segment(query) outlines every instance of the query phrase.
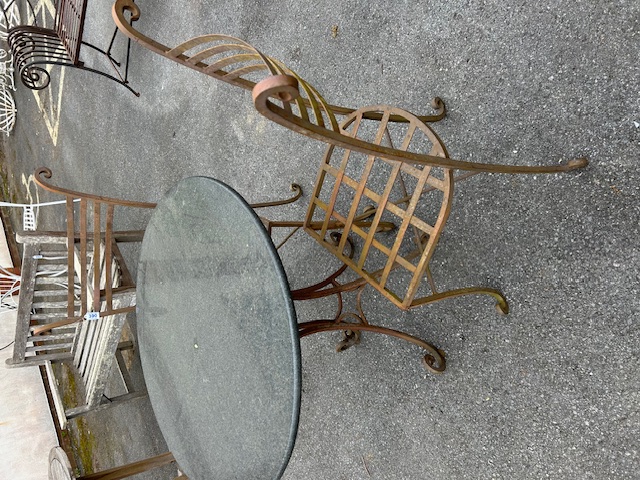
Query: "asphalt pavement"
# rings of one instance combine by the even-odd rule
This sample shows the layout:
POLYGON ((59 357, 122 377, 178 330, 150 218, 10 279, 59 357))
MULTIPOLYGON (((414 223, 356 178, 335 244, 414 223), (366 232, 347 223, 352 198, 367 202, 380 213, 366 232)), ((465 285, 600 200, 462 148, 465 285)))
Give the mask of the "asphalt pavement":
MULTIPOLYGON (((300 429, 285 479, 541 479, 640 479, 640 224, 640 3, 632 1, 554 0, 547 2, 453 0, 412 2, 398 1, 159 2, 138 1, 142 14, 135 28, 169 46, 203 33, 224 33, 242 38, 297 71, 332 103, 355 107, 387 103, 421 114, 430 112, 430 99, 440 95, 448 107, 447 117, 433 126, 454 159, 531 165, 552 164, 586 155, 591 164, 584 170, 554 175, 479 175, 457 185, 452 212, 431 264, 433 275, 443 288, 485 285, 503 290, 511 305, 509 316, 499 316, 488 298, 467 295, 403 313, 371 289, 364 294, 369 320, 425 338, 447 352, 447 371, 433 376, 422 367, 418 348, 391 338, 365 334, 360 345, 338 354, 333 348, 339 337, 327 334, 302 339, 303 385, 300 429)), ((18 114, 14 132, 2 142, 9 185, 19 200, 54 199, 31 184, 28 176, 40 165, 53 169, 53 183, 77 190, 143 201, 156 201, 181 178, 205 174, 228 183, 252 203, 286 195, 292 180, 303 186, 304 200, 275 213, 280 218, 301 218, 325 146, 270 123, 255 111, 250 95, 133 45, 129 81, 140 97, 102 77, 78 70, 53 68, 51 87, 36 94, 19 84, 15 96, 18 114)), ((72 421, 70 433, 80 467, 88 472, 136 460, 167 449, 146 397, 72 421)), ((296 289, 317 280, 337 264, 311 239, 299 234, 281 252, 291 286, 296 289)), ((86 39, 106 46, 112 33, 111 1, 97 0, 88 4, 86 39)), ((329 315, 335 306, 329 301, 295 306, 301 319, 329 315)), ((53 207, 39 211, 42 227, 60 225, 61 211, 53 207)), ((176 473, 170 468, 138 478, 167 479, 176 473)), ((121 220, 125 226, 143 225, 145 219, 134 214, 121 220)), ((130 358, 138 386, 144 383, 136 356, 130 358)), ((124 252, 135 275, 137 250, 124 252)), ((36 6, 43 20, 50 17, 46 0, 36 6)), ((86 63, 104 61, 88 52, 86 63)))

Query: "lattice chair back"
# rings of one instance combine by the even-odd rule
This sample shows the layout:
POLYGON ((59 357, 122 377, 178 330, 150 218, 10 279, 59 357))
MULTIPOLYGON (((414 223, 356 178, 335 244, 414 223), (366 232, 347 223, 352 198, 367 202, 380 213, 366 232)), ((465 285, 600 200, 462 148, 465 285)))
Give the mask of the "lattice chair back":
MULTIPOLYGON (((400 308, 411 308, 426 272, 431 284, 428 263, 449 214, 453 190, 453 177, 451 169, 424 165, 413 165, 341 148, 329 146, 320 168, 304 225, 305 230, 324 247, 355 271, 400 308), (347 246, 348 236, 360 242, 353 257, 347 246), (336 243, 331 233, 338 227, 341 231, 340 240, 336 243), (365 224, 357 220, 370 216, 372 220, 365 224), (392 232, 381 225, 396 224, 392 232)), ((344 134, 379 145, 383 144, 404 151, 421 151, 443 158, 447 157, 446 149, 432 130, 416 117, 399 109, 386 106, 378 106, 359 110, 346 118, 342 125, 344 134), (381 121, 370 122, 363 117, 370 113, 380 113, 381 121), (390 115, 404 116, 405 122, 389 124, 390 115)))

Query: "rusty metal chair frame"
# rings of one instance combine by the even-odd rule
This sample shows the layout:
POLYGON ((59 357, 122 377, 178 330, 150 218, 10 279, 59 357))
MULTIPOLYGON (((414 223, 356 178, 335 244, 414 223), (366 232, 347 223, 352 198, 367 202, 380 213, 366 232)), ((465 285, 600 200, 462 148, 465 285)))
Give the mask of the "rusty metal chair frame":
MULTIPOLYGON (((43 237, 54 238, 57 243, 65 245, 67 264, 65 270, 66 278, 78 280, 66 282, 66 294, 67 316, 63 319, 35 326, 32 330, 34 335, 39 335, 55 329, 98 317, 104 317, 125 314, 135 311, 135 304, 120 308, 114 303, 114 296, 135 292, 135 284, 128 270, 117 243, 141 242, 145 230, 118 231, 113 229, 116 208, 154 209, 157 203, 132 201, 84 193, 52 185, 46 180, 52 177, 51 169, 40 167, 34 173, 34 181, 40 187, 59 196, 65 197, 66 219, 66 231, 28 232, 30 237, 43 237), (86 262, 89 257, 102 261, 86 262), (116 275, 122 279, 116 283, 116 275), (87 285, 90 278, 93 285, 87 285), (118 264, 117 271, 113 265, 118 264)), ((302 196, 302 189, 296 184, 291 184, 293 195, 283 200, 250 205, 254 208, 277 206, 294 202, 302 196)))
MULTIPOLYGON (((315 88, 281 62, 264 54, 243 40, 228 35, 212 34, 197 36, 171 48, 150 38, 133 28, 132 22, 140 17, 140 7, 131 0, 116 0, 112 9, 112 15, 118 29, 131 40, 157 54, 216 79, 252 92, 256 109, 267 118, 291 130, 330 144, 367 154, 372 153, 381 155, 388 159, 417 164, 432 165, 476 172, 513 173, 528 173, 532 174, 563 172, 585 167, 588 163, 585 158, 574 159, 564 164, 548 166, 522 166, 472 162, 401 150, 353 138, 340 129, 336 115, 351 115, 355 109, 329 104, 315 88), (127 13, 132 16, 127 21, 127 13)), ((446 111, 444 103, 438 96, 431 101, 436 114, 416 117, 423 122, 436 122, 444 118, 446 111)), ((364 118, 378 120, 383 117, 380 113, 371 111, 364 113, 364 118)), ((406 122, 405 116, 392 114, 387 119, 392 122, 406 122)))
MULTIPOLYGON (((129 201, 79 192, 52 185, 46 181, 52 174, 48 168, 43 167, 36 170, 34 176, 36 184, 43 189, 66 198, 66 232, 53 232, 54 234, 66 237, 66 244, 68 251, 67 276, 71 278, 77 273, 81 283, 79 312, 74 306, 76 293, 73 284, 69 282, 67 294, 68 318, 63 322, 72 323, 81 321, 89 314, 98 313, 100 317, 136 311, 134 306, 119 308, 114 307, 113 300, 114 293, 121 293, 127 290, 135 290, 135 285, 127 270, 123 276, 125 280, 120 287, 113 288, 114 272, 112 268, 112 260, 122 257, 117 246, 117 242, 137 242, 142 240, 143 230, 129 231, 113 231, 115 207, 124 207, 144 209, 155 209, 155 203, 129 201), (94 259, 104 257, 104 262, 93 262, 93 297, 88 299, 87 280, 89 276, 87 261, 87 252, 92 249, 94 259), (79 251, 80 265, 76 265, 74 258, 74 251, 77 247, 79 251), (78 203, 78 212, 76 213, 75 203, 78 203), (101 244, 105 246, 101 253, 101 244), (100 285, 103 278, 103 287, 100 285)), ((124 261, 120 267, 124 268, 124 261)))
MULTIPOLYGON (((250 44, 232 36, 220 34, 211 34, 194 37, 174 47, 168 47, 144 35, 133 27, 133 21, 139 19, 141 12, 139 6, 132 0, 116 0, 112 9, 112 15, 117 28, 131 40, 151 51, 175 62, 226 83, 250 92, 260 80, 270 76, 285 73, 299 77, 279 61, 264 55, 250 44), (131 20, 126 20, 129 13, 131 20)), ((322 100, 314 89, 303 82, 305 86, 299 101, 308 108, 317 111, 319 101, 331 109, 332 114, 345 115, 352 113, 354 109, 333 105, 328 105, 322 100)), ((435 122, 445 117, 445 104, 437 97, 432 103, 435 113, 418 117, 424 122, 435 122)), ((392 117, 392 121, 403 120, 392 117)), ((331 126, 338 128, 336 124, 331 126)))
POLYGON ((437 96, 432 103, 436 115, 419 117, 398 108, 382 105, 355 110, 329 104, 315 88, 279 61, 265 55, 246 42, 230 36, 214 34, 195 37, 171 49, 138 32, 126 21, 125 12, 130 12, 133 18, 140 18, 140 9, 132 0, 116 0, 112 11, 117 27, 131 39, 148 49, 171 60, 229 84, 252 91, 254 106, 266 118, 293 131, 329 144, 306 218, 303 222, 263 220, 268 230, 280 227, 302 228, 344 263, 342 267, 318 284, 292 292, 295 301, 337 295, 339 308, 334 319, 308 322, 300 325, 300 336, 324 331, 345 330, 345 339, 338 346, 339 351, 359 341, 359 331, 373 331, 405 339, 426 349, 425 366, 433 372, 442 372, 445 367, 444 355, 438 349, 415 337, 401 332, 371 325, 367 321, 361 306, 362 290, 368 283, 403 310, 448 298, 470 294, 485 294, 494 297, 499 311, 508 314, 508 305, 502 293, 492 288, 474 287, 438 292, 429 269, 429 261, 450 210, 454 183, 481 172, 520 174, 535 174, 565 172, 586 167, 587 158, 578 158, 559 165, 505 165, 497 163, 481 163, 452 159, 435 133, 426 123, 441 120, 445 114, 445 105, 437 96), (431 223, 424 222, 414 212, 423 195, 434 190, 443 192, 437 219, 431 223), (378 162, 386 163, 391 170, 386 189, 377 193, 368 187, 370 169, 378 162), (409 175, 416 183, 416 188, 399 199, 389 200, 390 186, 403 175, 409 175), (360 180, 345 174, 350 155, 363 154, 367 158, 360 180), (406 292, 399 294, 389 287, 390 276, 401 270, 411 273, 406 292), (398 219, 397 232, 392 246, 386 246, 377 237, 378 232, 390 230, 385 215, 398 219), (359 125, 367 119, 379 122, 374 138, 364 139, 358 135, 359 125), (342 313, 342 293, 357 290, 356 312, 342 313), (416 131, 423 131, 433 147, 427 149, 411 148, 411 139, 416 131), (342 187, 351 188, 354 197, 346 205, 346 213, 340 212, 336 199, 342 187), (390 123, 405 125, 407 133, 396 147, 391 140, 390 123), (368 268, 369 252, 381 253, 385 260, 380 268, 368 268), (330 177, 334 183, 328 203, 319 197, 322 186, 330 177), (361 278, 342 284, 337 280, 349 266, 361 278), (415 249, 402 255, 399 250, 405 239, 412 236, 415 249), (360 254, 355 256, 350 233, 365 242, 360 254), (335 148, 343 152, 342 165, 333 165, 331 159, 335 148), (424 276, 430 288, 431 293, 417 295, 424 276), (364 197, 373 202, 372 208, 366 209, 359 203, 364 197), (346 116, 341 125, 336 115, 346 116), (454 170, 466 171, 455 177, 454 170), (441 176, 432 175, 438 169, 441 176))
MULTIPOLYGON (((46 28, 35 25, 21 25, 11 28, 8 33, 8 42, 13 55, 15 68, 19 72, 22 83, 30 89, 39 90, 46 88, 50 82, 50 73, 41 65, 56 65, 75 68, 91 72, 110 79, 123 86, 137 96, 140 96, 128 83, 128 72, 130 56, 130 40, 127 41, 127 50, 123 73, 121 64, 111 54, 118 29, 115 29, 107 49, 104 50, 88 42, 83 39, 87 0, 57 0, 54 28, 46 28), (115 72, 115 75, 87 66, 80 60, 81 46, 90 48, 104 55, 115 72)), ((131 17, 130 22, 136 21, 131 17)))
MULTIPOLYGON (((442 292, 437 289, 429 268, 429 261, 450 211, 454 184, 480 172, 511 173, 552 173, 583 168, 589 163, 583 157, 558 166, 510 166, 495 164, 481 164, 450 159, 446 149, 433 130, 411 113, 386 105, 366 107, 350 114, 337 129, 325 127, 325 122, 314 123, 309 115, 302 113, 305 108, 297 89, 307 91, 311 88, 296 75, 280 74, 268 78, 257 84, 253 91, 254 104, 259 112, 269 119, 290 129, 329 144, 303 226, 308 234, 359 275, 360 279, 341 285, 337 280, 342 271, 313 287, 294 292, 294 299, 300 300, 335 295, 339 297, 346 291, 357 291, 356 312, 343 313, 341 297, 338 314, 331 320, 320 320, 301 325, 301 336, 332 330, 344 330, 344 340, 338 344, 338 351, 360 342, 360 331, 370 331, 402 338, 425 349, 424 366, 434 373, 442 373, 446 366, 444 352, 416 337, 397 331, 370 325, 362 309, 362 289, 368 283, 401 309, 409 309, 448 298, 480 294, 493 296, 499 313, 507 314, 509 310, 507 300, 499 290, 488 287, 467 287, 442 292), (425 222, 413 212, 424 194, 438 189, 443 195, 438 216, 432 224, 425 222), (377 192, 370 189, 367 183, 371 175, 371 169, 376 162, 384 162, 391 167, 384 191, 377 192), (378 239, 379 224, 389 213, 399 221, 392 245, 386 245, 378 239), (412 177, 417 188, 398 199, 390 200, 389 194, 393 185, 403 174, 412 177), (409 148, 415 131, 421 131, 431 140, 432 148, 425 153, 409 148), (379 119, 375 138, 364 140, 358 137, 358 127, 367 119, 379 119), (405 292, 399 294, 390 287, 390 276, 399 271, 411 274, 405 292), (364 155, 367 159, 362 170, 358 171, 359 178, 345 174, 351 156, 356 152, 364 155), (406 134, 398 146, 394 146, 388 130, 392 118, 398 124, 407 123, 406 134), (373 221, 365 230, 357 222, 367 213, 361 200, 372 202, 373 221), (353 259, 353 248, 346 249, 351 234, 365 242, 358 257, 353 259), (352 197, 341 212, 336 202, 342 187, 350 189, 352 197), (383 265, 378 268, 367 268, 372 250, 384 257, 383 265), (400 249, 412 232, 415 249, 402 255, 400 249), (329 177, 332 191, 328 200, 320 198, 319 193, 329 177), (421 283, 426 276, 430 292, 416 297, 421 283), (330 162, 336 148, 342 152, 337 164, 330 162), (342 226, 343 232, 338 238, 331 232, 336 224, 342 226), (468 171, 462 175, 454 176, 455 169, 468 171), (431 175, 436 169, 441 171, 438 177, 431 175), (322 221, 322 229, 317 228, 318 221, 322 221), (320 211, 320 218, 314 217, 320 211)), ((313 118, 318 119, 322 115, 332 118, 332 112, 325 102, 322 112, 314 112, 313 118)), ((294 226, 292 222, 275 223, 271 226, 294 226)))

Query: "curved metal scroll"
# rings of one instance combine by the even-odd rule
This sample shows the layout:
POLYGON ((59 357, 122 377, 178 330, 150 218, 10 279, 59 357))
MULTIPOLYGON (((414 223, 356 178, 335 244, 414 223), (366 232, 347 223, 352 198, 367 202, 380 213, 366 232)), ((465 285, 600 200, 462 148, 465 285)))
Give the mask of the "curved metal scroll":
MULTIPOLYGON (((563 172, 585 167, 588 163, 587 158, 578 158, 561 165, 551 166, 512 166, 496 164, 470 162, 401 150, 360 140, 351 136, 343 130, 335 131, 314 124, 303 118, 293 115, 285 108, 274 103, 272 98, 296 98, 299 94, 300 85, 298 79, 290 75, 276 75, 267 78, 258 83, 253 90, 253 98, 256 109, 267 118, 289 129, 323 142, 337 146, 386 159, 420 165, 438 166, 448 168, 481 172, 510 173, 527 173, 531 174, 563 172)), ((350 124, 355 118, 358 113, 354 112, 345 119, 345 124, 350 124)), ((415 117, 407 112, 408 116, 415 117)), ((381 109, 387 108, 380 105, 381 109)))
MULTIPOLYGON (((307 119, 310 113, 315 117, 316 124, 323 126, 327 120, 333 129, 337 130, 337 122, 331 118, 334 114, 345 115, 352 113, 353 109, 327 104, 317 91, 279 61, 265 55, 244 41, 228 35, 212 34, 195 37, 172 48, 166 46, 140 33, 126 20, 125 12, 130 12, 134 21, 140 17, 140 7, 131 0, 117 0, 113 6, 112 12, 113 18, 119 30, 131 39, 153 52, 199 72, 243 89, 250 90, 267 75, 287 74, 297 78, 300 83, 303 94, 291 99, 284 97, 278 97, 285 102, 283 108, 289 109, 288 102, 293 100, 299 110, 298 116, 307 119)), ((439 98, 432 104, 436 114, 420 117, 421 121, 432 122, 442 119, 445 115, 445 104, 439 98)), ((391 121, 403 121, 402 118, 391 117, 391 121)), ((380 119, 374 115, 371 119, 380 119)))
POLYGON ((85 66, 82 62, 71 57, 64 43, 55 30, 36 26, 22 25, 13 28, 9 31, 7 40, 13 55, 15 66, 19 73, 22 83, 28 88, 34 90, 42 90, 49 85, 51 78, 44 65, 56 65, 64 67, 71 67, 95 73, 112 80, 124 86, 135 95, 140 95, 128 85, 127 75, 128 67, 128 56, 124 78, 115 67, 116 63, 111 56, 110 51, 104 51, 78 38, 77 50, 79 51, 80 43, 85 46, 90 47, 106 56, 113 65, 118 77, 96 69, 85 66))
POLYGON ((14 64, 19 73, 22 82, 28 89, 39 90, 46 88, 50 82, 50 74, 40 65, 51 64, 66 66, 74 66, 61 41, 53 30, 35 26, 18 26, 9 31, 8 40, 14 59, 14 64))
POLYGON ((365 280, 361 279, 341 285, 336 279, 344 272, 346 264, 321 282, 306 288, 292 291, 292 299, 297 300, 305 300, 335 295, 338 302, 338 310, 334 319, 308 321, 299 324, 298 329, 300 338, 313 334, 334 331, 344 331, 344 340, 337 345, 337 351, 343 351, 353 345, 360 342, 360 332, 376 333, 394 337, 407 341, 422 348, 427 352, 423 358, 423 366, 433 373, 443 373, 446 367, 446 362, 444 352, 427 342, 417 337, 404 332, 376 325, 371 325, 367 320, 361 305, 362 292, 366 285, 365 280), (342 294, 357 289, 356 304, 357 312, 343 312, 342 294))
POLYGON ((66 196, 73 199, 78 198, 85 199, 116 206, 121 206, 139 208, 155 208, 157 203, 131 201, 80 192, 55 186, 44 180, 52 177, 52 171, 46 167, 39 167, 34 173, 34 180, 37 185, 50 192, 66 196))

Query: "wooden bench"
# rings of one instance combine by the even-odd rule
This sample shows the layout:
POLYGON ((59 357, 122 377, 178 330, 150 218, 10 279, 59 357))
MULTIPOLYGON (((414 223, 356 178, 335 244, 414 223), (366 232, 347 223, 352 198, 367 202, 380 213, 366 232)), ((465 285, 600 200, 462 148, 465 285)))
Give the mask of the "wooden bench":
MULTIPOLYGON (((128 85, 128 75, 130 39, 127 43, 127 50, 124 68, 119 62, 115 60, 111 53, 118 29, 115 29, 108 48, 104 50, 88 42, 83 39, 85 18, 87 9, 87 0, 57 0, 53 29, 31 25, 18 25, 9 30, 7 40, 13 55, 15 68, 19 72, 22 83, 30 89, 38 90, 46 88, 50 82, 50 75, 43 65, 56 65, 72 67, 95 73, 110 79, 124 86, 138 97, 140 95, 128 85), (113 68, 115 75, 87 66, 80 58, 81 51, 83 46, 88 47, 104 55, 113 68)), ((128 21, 132 22, 137 19, 133 17, 128 21)))
MULTIPOLYGON (((7 365, 13 367, 20 366, 45 365, 60 425, 65 428, 67 420, 106 403, 110 404, 139 396, 145 393, 135 391, 122 354, 122 350, 132 348, 132 342, 120 342, 127 314, 135 304, 135 287, 118 250, 111 262, 113 295, 112 300, 113 310, 122 312, 110 315, 88 317, 70 324, 70 319, 79 320, 82 308, 80 300, 82 285, 78 271, 82 261, 78 247, 74 246, 73 260, 75 267, 72 276, 68 275, 66 240, 64 236, 35 232, 26 232, 17 235, 17 240, 24 245, 23 265, 13 357, 8 360, 7 365), (53 375, 52 362, 67 362, 72 364, 83 381, 85 404, 65 410, 62 400, 63 395, 53 375), (111 371, 114 357, 127 394, 107 399, 104 394, 111 371), (70 304, 66 298, 70 283, 75 293, 74 301, 70 304)), ((101 299, 100 311, 104 311, 106 306, 104 297, 105 245, 101 241, 99 259, 101 274, 101 299)), ((92 273, 85 284, 87 298, 93 295, 92 273)), ((91 252, 85 262, 92 272, 94 259, 91 252)), ((112 248, 117 249, 115 242, 112 248)))
POLYGON ((135 310, 135 285, 118 245, 125 242, 140 242, 144 231, 113 231, 115 207, 153 208, 156 204, 122 201, 53 187, 45 181, 52 174, 47 168, 36 171, 36 182, 42 187, 66 197, 67 232, 23 232, 16 237, 24 246, 14 351, 7 364, 13 366, 44 365, 47 370, 61 427, 65 427, 67 420, 90 410, 145 394, 134 390, 122 354, 122 349, 133 348, 130 342, 120 343, 121 335, 127 314, 135 310), (84 385, 84 403, 77 407, 65 408, 52 369, 53 362, 66 362, 72 364, 84 385), (110 400, 104 396, 114 357, 127 392, 110 400))

